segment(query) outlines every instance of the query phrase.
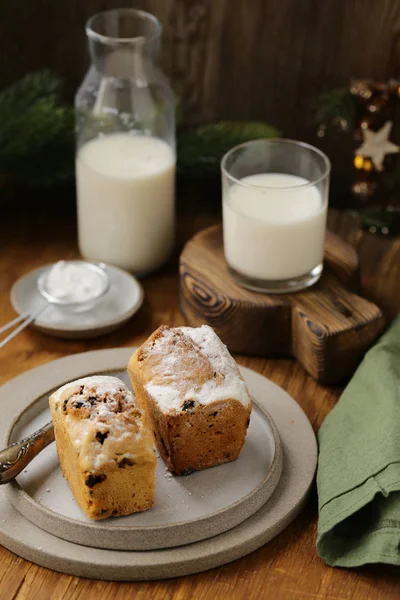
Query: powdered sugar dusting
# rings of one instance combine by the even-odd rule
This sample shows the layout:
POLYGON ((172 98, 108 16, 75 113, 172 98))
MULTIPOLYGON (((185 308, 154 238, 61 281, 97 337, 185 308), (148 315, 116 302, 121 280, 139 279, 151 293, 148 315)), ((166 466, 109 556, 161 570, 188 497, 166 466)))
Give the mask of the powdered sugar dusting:
POLYGON ((111 376, 105 376, 97 375, 95 376, 85 377, 66 384, 58 389, 53 395, 53 396, 56 401, 61 399, 67 389, 70 395, 77 393, 82 385, 90 386, 96 388, 97 394, 102 395, 108 392, 111 394, 117 392, 122 389, 128 391, 129 391, 126 385, 118 378, 111 376))
POLYGON ((158 365, 163 381, 167 383, 160 386, 158 381, 151 381, 145 386, 147 391, 159 405, 163 411, 179 411, 185 401, 193 400, 204 405, 227 399, 234 399, 240 401, 246 408, 251 402, 248 390, 235 362, 226 347, 217 336, 211 327, 204 325, 198 328, 182 327, 164 330, 162 337, 156 341, 153 352, 161 351, 165 354, 158 365), (193 350, 185 351, 185 360, 191 365, 192 359, 195 364, 206 360, 211 375, 200 385, 196 384, 196 378, 182 370, 182 360, 180 356, 174 353, 169 343, 176 339, 175 331, 180 331, 185 337, 190 339, 194 344, 193 350), (162 346, 157 349, 158 344, 162 346))
POLYGON ((116 468, 117 463, 124 458, 135 460, 148 454, 152 455, 153 449, 151 436, 144 435, 143 412, 136 402, 135 398, 124 383, 117 378, 109 376, 94 376, 79 379, 63 386, 50 397, 50 405, 53 411, 58 411, 65 421, 65 426, 76 451, 78 452, 81 468, 86 471, 97 471, 105 465, 109 464, 116 468))

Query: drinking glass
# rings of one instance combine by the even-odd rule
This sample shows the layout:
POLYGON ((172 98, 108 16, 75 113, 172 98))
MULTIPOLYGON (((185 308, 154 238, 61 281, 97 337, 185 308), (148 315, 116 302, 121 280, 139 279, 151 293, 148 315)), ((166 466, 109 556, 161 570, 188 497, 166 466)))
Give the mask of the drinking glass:
POLYGON ((312 286, 322 274, 328 200, 330 165, 329 159, 317 148, 302 142, 282 139, 262 139, 248 142, 235 147, 224 156, 221 163, 222 179, 224 252, 229 271, 238 283, 252 290, 271 293, 282 293, 295 291, 312 286))

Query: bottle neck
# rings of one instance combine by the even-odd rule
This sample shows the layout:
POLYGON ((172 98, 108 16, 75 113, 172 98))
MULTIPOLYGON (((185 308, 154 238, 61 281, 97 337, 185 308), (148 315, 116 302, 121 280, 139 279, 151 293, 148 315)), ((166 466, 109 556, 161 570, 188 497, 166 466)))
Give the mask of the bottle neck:
POLYGON ((161 32, 161 26, 158 20, 152 15, 143 11, 125 8, 127 9, 116 9, 105 11, 93 16, 86 25, 86 31, 89 42, 89 48, 92 64, 96 70, 107 76, 119 78, 125 78, 140 77, 143 73, 145 67, 154 63, 158 49, 161 32))
POLYGON ((155 63, 158 45, 158 41, 147 42, 142 40, 135 42, 116 44, 108 44, 107 41, 103 42, 89 40, 89 46, 91 61, 96 70, 100 72, 105 76, 126 79, 143 77, 146 70, 155 63))

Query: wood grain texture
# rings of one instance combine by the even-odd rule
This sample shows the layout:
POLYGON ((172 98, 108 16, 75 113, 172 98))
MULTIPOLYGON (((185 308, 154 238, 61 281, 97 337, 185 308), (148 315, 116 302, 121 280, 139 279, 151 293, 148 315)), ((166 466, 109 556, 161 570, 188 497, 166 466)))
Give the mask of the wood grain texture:
POLYGON ((245 289, 235 282, 228 270, 223 251, 221 226, 214 226, 196 234, 186 245, 180 257, 180 304, 183 315, 189 325, 198 326, 204 323, 211 325, 232 352, 268 357, 281 356, 294 356, 313 378, 325 384, 337 383, 353 373, 358 363, 384 327, 384 315, 378 307, 347 289, 348 284, 353 286, 358 276, 358 259, 352 247, 331 232, 327 235, 324 272, 319 282, 307 290, 297 293, 280 295, 256 293, 245 289))
POLYGON ((400 74, 400 3, 396 0, 300 0, 152 0, 29 0, 0 0, 1 13, 0 34, 2 49, 0 56, 0 87, 30 71, 48 67, 66 79, 68 94, 71 98, 86 70, 88 62, 84 25, 89 16, 101 10, 124 6, 132 6, 152 12, 162 21, 164 32, 161 61, 182 99, 184 122, 205 122, 221 119, 265 119, 281 129, 286 136, 312 139, 315 133, 312 122, 313 102, 319 93, 339 85, 346 85, 351 77, 369 77, 381 80, 400 74))
MULTIPOLYGON (((314 494, 304 511, 287 530, 262 548, 241 560, 208 572, 174 580, 146 583, 112 583, 86 580, 55 573, 26 562, 0 547, 0 600, 226 600, 259 600, 266 597, 275 600, 396 600, 400 593, 399 570, 381 565, 348 571, 328 568, 318 557, 315 550, 316 522, 316 499, 314 494)), ((27 370, 59 357, 86 350, 140 344, 159 324, 180 325, 184 323, 178 308, 178 262, 176 257, 165 269, 144 281, 146 302, 136 317, 122 329, 102 338, 85 341, 61 340, 45 336, 30 327, 0 351, 0 384, 27 370)), ((60 216, 35 206, 30 213, 15 204, 12 214, 0 219, 0 323, 5 322, 15 316, 9 302, 9 290, 16 277, 42 264, 62 258, 77 256, 75 220, 67 215, 60 216)), ((385 308, 387 314, 392 316, 400 310, 400 246, 398 241, 377 238, 360 230, 357 218, 347 213, 330 212, 330 228, 346 238, 358 251, 361 267, 361 280, 364 293, 385 308)), ((239 362, 263 374, 288 391, 301 404, 316 431, 335 404, 342 389, 323 387, 309 377, 301 366, 293 360, 264 359, 238 356, 239 362)), ((183 216, 180 221, 179 238, 182 243, 215 221, 206 216, 183 216)))

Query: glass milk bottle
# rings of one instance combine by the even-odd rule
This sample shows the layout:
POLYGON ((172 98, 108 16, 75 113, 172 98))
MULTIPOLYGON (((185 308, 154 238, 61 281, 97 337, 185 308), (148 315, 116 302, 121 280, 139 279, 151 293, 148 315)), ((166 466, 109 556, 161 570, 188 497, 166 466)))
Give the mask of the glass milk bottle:
POLYGON ((76 134, 77 140, 76 173, 79 247, 83 257, 88 260, 110 263, 139 275, 144 275, 158 268, 168 259, 174 245, 175 211, 175 142, 174 97, 168 82, 155 63, 161 32, 161 25, 155 17, 145 12, 131 9, 119 9, 99 13, 88 21, 86 28, 92 65, 76 95, 76 134))

